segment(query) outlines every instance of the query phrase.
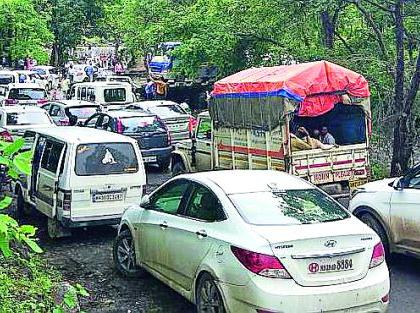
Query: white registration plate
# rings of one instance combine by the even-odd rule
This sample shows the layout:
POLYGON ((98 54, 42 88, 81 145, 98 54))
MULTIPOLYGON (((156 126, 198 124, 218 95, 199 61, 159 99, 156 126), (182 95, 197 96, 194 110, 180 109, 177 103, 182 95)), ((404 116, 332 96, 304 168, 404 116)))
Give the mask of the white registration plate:
POLYGON ((102 194, 94 194, 93 197, 93 202, 99 202, 118 201, 123 201, 123 193, 106 193, 102 194))
POLYGON ((143 158, 144 162, 148 163, 155 162, 157 161, 157 157, 155 156, 148 156, 143 158))
POLYGON ((344 258, 346 259, 331 260, 327 261, 321 260, 313 262, 308 265, 308 272, 311 274, 326 273, 337 272, 348 271, 353 270, 353 259, 349 258, 344 258))

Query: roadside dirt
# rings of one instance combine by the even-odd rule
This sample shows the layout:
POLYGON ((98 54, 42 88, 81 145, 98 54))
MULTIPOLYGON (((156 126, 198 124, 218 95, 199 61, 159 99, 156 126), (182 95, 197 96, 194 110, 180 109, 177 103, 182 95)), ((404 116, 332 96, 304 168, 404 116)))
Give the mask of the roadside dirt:
MULTIPOLYGON (((29 223, 38 227, 39 243, 45 252, 44 257, 50 265, 59 270, 67 281, 82 284, 90 293, 89 297, 80 299, 83 312, 95 313, 140 312, 191 313, 195 312, 193 305, 175 292, 151 276, 140 279, 127 280, 119 275, 114 268, 112 257, 112 246, 116 233, 116 227, 97 227, 74 230, 72 237, 58 240, 52 240, 48 237, 46 229, 46 219, 37 214, 22 222, 29 223)), ((149 169, 148 193, 169 178, 169 173, 162 174, 153 169, 149 169)))

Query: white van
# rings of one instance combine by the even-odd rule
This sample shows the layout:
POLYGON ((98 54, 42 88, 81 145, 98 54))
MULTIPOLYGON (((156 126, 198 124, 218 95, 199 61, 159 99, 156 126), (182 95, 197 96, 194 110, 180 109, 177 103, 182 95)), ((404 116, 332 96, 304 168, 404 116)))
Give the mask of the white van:
POLYGON ((89 82, 83 83, 74 84, 71 89, 70 98, 73 100, 83 100, 93 102, 104 106, 115 105, 124 105, 132 103, 136 101, 136 98, 132 90, 132 86, 128 83, 118 82, 89 82))
POLYGON ((38 105, 40 106, 48 102, 48 95, 46 90, 39 85, 34 83, 12 83, 14 84, 9 84, 6 88, 5 96, 3 100, 3 105, 38 105))
POLYGON ((136 141, 128 137, 100 130, 85 128, 63 126, 31 131, 26 134, 27 139, 33 142, 32 150, 33 154, 32 174, 18 179, 14 185, 14 190, 17 200, 17 216, 28 213, 34 208, 48 217, 48 232, 51 238, 55 238, 70 235, 70 228, 100 225, 109 225, 118 224, 124 210, 131 205, 141 201, 146 182, 146 176, 140 150, 136 141))

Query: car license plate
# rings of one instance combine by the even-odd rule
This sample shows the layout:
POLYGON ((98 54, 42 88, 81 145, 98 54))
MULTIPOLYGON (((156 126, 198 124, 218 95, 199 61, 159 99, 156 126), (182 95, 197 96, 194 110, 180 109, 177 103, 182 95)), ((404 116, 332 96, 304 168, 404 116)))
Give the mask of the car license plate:
POLYGON ((123 193, 104 193, 102 194, 94 194, 93 197, 93 202, 100 202, 117 201, 122 201, 123 199, 123 193))
POLYGON ((155 156, 148 156, 143 158, 144 162, 148 163, 152 162, 156 162, 157 161, 157 157, 155 156))
POLYGON ((349 188, 352 189, 350 190, 355 189, 360 186, 367 183, 369 181, 366 179, 358 179, 360 180, 355 180, 349 181, 349 188))
POLYGON ((313 262, 308 265, 308 272, 311 274, 324 273, 335 272, 339 272, 353 270, 353 261, 350 257, 345 259, 340 259, 335 261, 331 260, 330 262, 322 262, 324 261, 317 262, 313 262))

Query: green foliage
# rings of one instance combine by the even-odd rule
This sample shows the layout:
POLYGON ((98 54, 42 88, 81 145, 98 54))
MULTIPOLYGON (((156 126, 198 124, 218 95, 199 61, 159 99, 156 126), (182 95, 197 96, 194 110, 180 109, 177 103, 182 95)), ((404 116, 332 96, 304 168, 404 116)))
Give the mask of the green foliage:
POLYGON ((375 162, 371 164, 372 176, 373 180, 378 180, 383 179, 389 177, 389 170, 386 164, 380 163, 375 163, 375 162))
POLYGON ((37 12, 33 0, 2 0, 0 3, 0 39, 0 51, 6 51, 12 60, 23 58, 29 55, 38 60, 42 64, 48 60, 48 53, 46 48, 52 39, 52 35, 48 28, 47 20, 37 12))

